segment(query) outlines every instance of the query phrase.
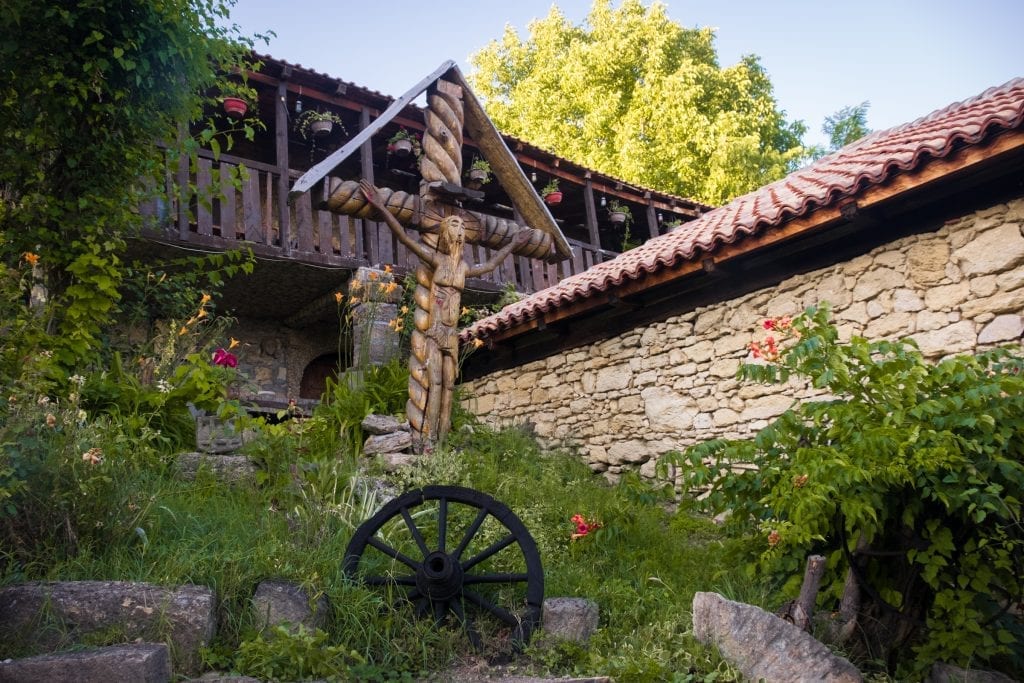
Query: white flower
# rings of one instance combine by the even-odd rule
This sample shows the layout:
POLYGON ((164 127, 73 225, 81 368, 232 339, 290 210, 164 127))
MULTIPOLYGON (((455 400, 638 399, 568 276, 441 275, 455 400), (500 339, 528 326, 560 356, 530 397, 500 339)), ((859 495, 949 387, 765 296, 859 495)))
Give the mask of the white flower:
POLYGON ((71 382, 79 387, 82 387, 86 381, 84 377, 78 374, 74 374, 69 378, 70 382, 71 382))
POLYGON ((87 414, 85 410, 80 409, 77 413, 77 419, 80 424, 85 422, 87 418, 87 414))
POLYGON ((173 389, 172 385, 168 381, 164 379, 159 379, 156 383, 157 390, 161 393, 168 393, 173 389))
POLYGON ((45 406, 49 404, 50 400, 51 399, 47 396, 40 396, 37 401, 38 406, 45 406))

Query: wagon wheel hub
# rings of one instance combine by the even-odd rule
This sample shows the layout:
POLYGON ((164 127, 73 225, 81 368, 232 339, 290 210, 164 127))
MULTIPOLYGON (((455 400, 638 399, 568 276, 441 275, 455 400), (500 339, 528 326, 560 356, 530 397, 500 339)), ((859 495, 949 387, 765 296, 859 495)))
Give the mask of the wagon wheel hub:
POLYGON ((416 585, 420 592, 432 601, 444 601, 449 600, 462 592, 463 582, 463 571, 460 563, 453 557, 443 552, 435 551, 426 556, 416 574, 416 585))

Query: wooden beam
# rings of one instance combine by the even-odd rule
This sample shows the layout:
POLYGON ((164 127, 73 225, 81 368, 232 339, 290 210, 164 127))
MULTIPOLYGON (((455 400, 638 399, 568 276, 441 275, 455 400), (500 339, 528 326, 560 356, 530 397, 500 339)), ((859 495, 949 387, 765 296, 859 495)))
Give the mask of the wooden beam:
POLYGON ((586 223, 591 243, 597 250, 601 249, 600 237, 598 228, 597 217, 592 181, 588 178, 585 182, 584 191, 584 201, 585 207, 586 223))
POLYGON ((282 80, 278 85, 275 101, 275 154, 277 181, 276 186, 278 217, 280 229, 279 233, 282 247, 289 252, 291 243, 290 234, 290 214, 288 202, 289 170, 288 127, 288 121, 286 91, 286 83, 282 80))
POLYGON ((646 213, 646 217, 649 234, 651 238, 657 237, 659 234, 659 227, 657 217, 657 212, 650 192, 645 192, 645 199, 647 200, 646 213))

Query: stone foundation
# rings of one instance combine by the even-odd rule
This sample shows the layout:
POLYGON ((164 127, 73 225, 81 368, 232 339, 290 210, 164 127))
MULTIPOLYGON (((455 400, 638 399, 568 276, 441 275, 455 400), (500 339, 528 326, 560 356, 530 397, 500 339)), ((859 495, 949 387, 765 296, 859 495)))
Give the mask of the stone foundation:
POLYGON ((529 423, 544 445, 575 448, 594 470, 614 479, 626 468, 639 468, 644 476, 653 476, 658 457, 709 438, 748 438, 810 391, 794 382, 782 387, 740 383, 734 376, 740 363, 752 361, 747 345, 764 338, 763 319, 798 313, 808 306, 829 301, 842 338, 859 335, 872 339, 913 337, 929 360, 1008 343, 1019 344, 1024 327, 1024 198, 990 207, 948 222, 936 231, 900 239, 847 262, 789 278, 775 286, 720 303, 684 312, 658 323, 466 383, 464 406, 493 426, 529 423))

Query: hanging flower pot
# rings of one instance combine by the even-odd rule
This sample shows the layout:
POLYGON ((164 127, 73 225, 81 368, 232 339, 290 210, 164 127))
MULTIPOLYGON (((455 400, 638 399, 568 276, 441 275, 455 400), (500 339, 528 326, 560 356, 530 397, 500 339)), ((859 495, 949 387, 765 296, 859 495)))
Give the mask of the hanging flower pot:
POLYGON ((472 168, 469 172, 468 176, 470 180, 477 183, 482 184, 488 179, 488 174, 485 170, 478 168, 472 168))
POLYGON ((625 222, 626 218, 625 212, 619 211, 611 211, 609 215, 610 219, 613 224, 621 224, 625 222))
POLYGON ((242 118, 246 114, 248 107, 247 103, 244 99, 229 96, 223 98, 222 102, 225 113, 232 118, 242 118))
POLYGON ((409 139, 403 138, 395 141, 391 143, 391 150, 396 156, 403 157, 407 157, 412 151, 412 143, 409 139))
POLYGON ((562 200, 564 194, 560 191, 555 191, 544 195, 544 201, 548 204, 553 206, 559 204, 562 200))
POLYGON ((310 122, 310 129, 314 137, 324 137, 330 134, 333 128, 333 122, 329 119, 323 119, 310 122))
POLYGON ((546 203, 553 206, 558 204, 561 202, 563 194, 559 188, 559 181, 557 178, 553 178, 541 189, 541 195, 546 203))

